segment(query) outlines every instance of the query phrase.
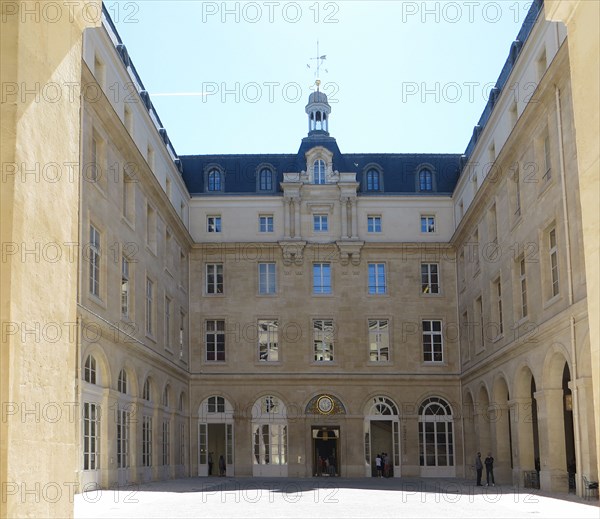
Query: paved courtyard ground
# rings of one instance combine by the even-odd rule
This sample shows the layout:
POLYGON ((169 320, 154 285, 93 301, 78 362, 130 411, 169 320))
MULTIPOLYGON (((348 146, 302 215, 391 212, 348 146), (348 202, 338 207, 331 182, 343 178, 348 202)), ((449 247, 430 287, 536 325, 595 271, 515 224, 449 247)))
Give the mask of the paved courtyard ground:
POLYGON ((163 482, 151 483, 118 490, 105 490, 77 495, 75 499, 75 518, 231 518, 372 518, 379 519, 396 517, 493 518, 533 517, 538 518, 600 518, 599 500, 586 501, 573 495, 548 495, 529 489, 517 489, 507 486, 477 487, 470 481, 455 479, 423 479, 411 478, 389 479, 316 478, 312 479, 278 478, 190 478, 163 482))

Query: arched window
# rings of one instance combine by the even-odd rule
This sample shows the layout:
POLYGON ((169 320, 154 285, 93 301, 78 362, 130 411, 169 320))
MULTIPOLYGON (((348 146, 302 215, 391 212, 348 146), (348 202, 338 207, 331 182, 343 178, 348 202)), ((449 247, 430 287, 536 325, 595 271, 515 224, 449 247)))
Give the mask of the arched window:
POLYGON ((422 169, 419 173, 419 191, 433 191, 433 177, 432 172, 428 169, 422 169))
POLYGON ((420 465, 424 467, 433 467, 454 466, 453 418, 450 406, 445 400, 437 397, 430 397, 421 404, 419 411, 419 433, 420 465))
POLYGON ((380 191, 380 172, 375 169, 368 169, 366 177, 367 191, 380 191))
POLYGON ((117 390, 123 394, 127 394, 128 390, 127 385, 127 375, 126 370, 122 369, 119 374, 118 381, 117 390))
POLYGON ((96 384, 96 362, 95 358, 90 354, 86 359, 84 367, 84 380, 89 383, 96 384))
POLYGON ((208 172, 207 183, 207 187, 209 192, 218 192, 223 190, 222 179, 222 174, 220 170, 216 169, 212 169, 208 172))
POLYGON ((142 398, 147 401, 151 401, 151 386, 150 379, 146 378, 143 388, 142 394, 142 398))
POLYGON ((373 398, 373 400, 369 414, 370 415, 377 415, 396 416, 398 415, 398 411, 397 407, 394 402, 390 399, 386 397, 379 396, 373 398))
POLYGON ((316 160, 313 166, 313 172, 314 184, 325 184, 325 162, 322 160, 316 160))
POLYGON ((273 173, 271 169, 267 168, 262 168, 259 173, 259 191, 273 191, 273 173))
POLYGON ((225 413, 225 401, 224 397, 218 396, 212 396, 207 399, 207 410, 206 408, 207 413, 225 413))
POLYGON ((169 405, 170 389, 168 385, 166 386, 165 387, 163 393, 162 405, 166 407, 170 406, 169 405))
POLYGON ((255 467, 253 471, 253 475, 268 475, 269 471, 260 469, 261 466, 282 466, 287 465, 287 422, 285 405, 276 396, 268 395, 259 399, 255 404, 253 411, 253 430, 252 437, 254 453, 253 463, 255 467))

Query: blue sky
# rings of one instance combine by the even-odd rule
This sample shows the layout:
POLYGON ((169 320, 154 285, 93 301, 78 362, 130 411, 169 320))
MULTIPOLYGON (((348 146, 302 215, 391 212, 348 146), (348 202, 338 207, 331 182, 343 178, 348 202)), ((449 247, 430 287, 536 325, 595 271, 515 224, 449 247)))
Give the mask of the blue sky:
POLYGON ((329 129, 343 152, 418 153, 422 152, 463 153, 491 89, 499 74, 531 2, 515 0, 493 2, 479 1, 311 1, 289 2, 282 0, 249 2, 147 1, 105 3, 178 153, 182 154, 241 153, 295 153, 308 128, 304 108, 315 80, 314 69, 317 39, 320 55, 327 55, 321 75, 322 89, 329 95, 332 111, 329 129))

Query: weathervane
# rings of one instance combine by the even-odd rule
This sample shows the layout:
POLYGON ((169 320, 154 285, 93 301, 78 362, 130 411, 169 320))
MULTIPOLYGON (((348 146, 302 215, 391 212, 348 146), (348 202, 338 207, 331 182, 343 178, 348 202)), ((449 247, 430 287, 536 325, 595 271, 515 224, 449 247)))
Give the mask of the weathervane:
MULTIPOLYGON (((320 70, 323 63, 326 59, 326 55, 319 55, 319 42, 317 39, 317 53, 316 57, 311 57, 310 60, 314 60, 316 62, 316 66, 315 75, 316 79, 315 83, 318 91, 320 83, 320 70)), ((311 69, 315 67, 310 65, 312 64, 307 64, 307 68, 311 69)), ((326 68, 325 70, 326 74, 328 71, 326 68)))

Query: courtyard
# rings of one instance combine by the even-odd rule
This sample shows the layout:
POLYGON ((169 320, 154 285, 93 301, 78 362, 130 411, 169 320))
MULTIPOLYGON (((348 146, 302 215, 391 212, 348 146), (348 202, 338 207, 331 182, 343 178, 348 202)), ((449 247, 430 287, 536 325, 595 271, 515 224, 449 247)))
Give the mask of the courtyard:
POLYGON ((234 518, 329 517, 360 518, 422 517, 471 517, 476 518, 533 517, 556 518, 572 517, 583 518, 598 518, 600 514, 597 497, 587 501, 570 494, 552 495, 533 489, 519 489, 506 485, 477 488, 472 481, 462 479, 406 478, 391 479, 377 478, 358 479, 348 478, 213 478, 191 478, 144 484, 115 490, 92 491, 75 496, 75 519, 92 518, 201 518, 230 517, 234 518))

